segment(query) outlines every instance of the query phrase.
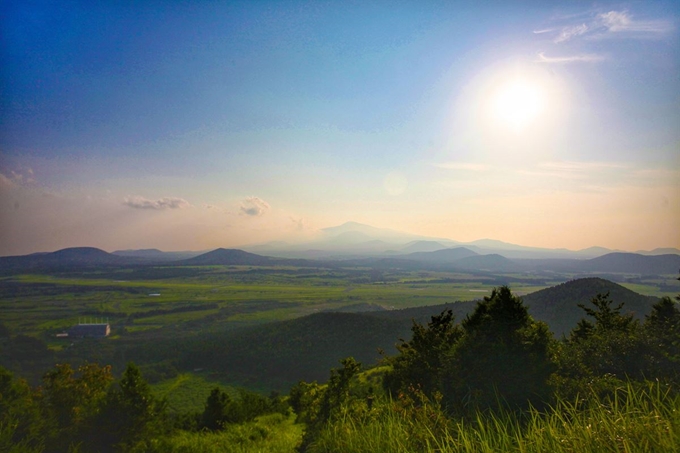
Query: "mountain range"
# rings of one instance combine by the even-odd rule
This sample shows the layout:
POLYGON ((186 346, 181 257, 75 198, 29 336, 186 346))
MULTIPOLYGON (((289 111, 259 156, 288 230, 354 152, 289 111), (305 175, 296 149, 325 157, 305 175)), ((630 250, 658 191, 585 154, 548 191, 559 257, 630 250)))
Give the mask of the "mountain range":
POLYGON ((237 249, 218 249, 207 252, 165 252, 155 249, 121 250, 110 253, 91 247, 68 248, 49 253, 36 253, 22 256, 0 257, 0 269, 3 273, 33 269, 105 266, 141 266, 161 263, 183 265, 284 265, 308 267, 368 266, 380 269, 416 269, 505 272, 623 273, 645 275, 675 274, 680 268, 680 249, 668 248, 632 253, 593 247, 578 251, 528 247, 487 239, 465 243, 439 238, 429 238, 352 222, 324 229, 314 241, 302 244, 271 243, 237 249))
POLYGON ((7 274, 45 269, 56 270, 103 267, 170 265, 185 266, 224 265, 267 266, 288 266, 322 268, 351 267, 367 267, 384 270, 390 269, 419 270, 463 271, 499 273, 532 272, 536 273, 557 272, 576 274, 601 273, 611 273, 645 275, 669 275, 677 273, 680 268, 680 255, 672 254, 649 256, 632 253, 612 253, 592 259, 549 259, 531 260, 511 259, 499 254, 480 254, 466 247, 458 247, 428 252, 415 252, 397 257, 383 258, 379 257, 338 260, 308 259, 296 259, 266 256, 235 249, 218 249, 186 259, 171 260, 166 257, 155 260, 149 257, 121 256, 90 247, 64 249, 50 253, 40 253, 22 256, 0 257, 0 272, 7 274))
MULTIPOLYGON (((302 243, 287 243, 280 241, 241 247, 245 250, 255 253, 292 258, 307 258, 342 259, 372 256, 401 256, 416 252, 431 252, 448 248, 463 247, 482 255, 489 254, 498 254, 510 259, 556 259, 560 258, 585 259, 593 258, 615 252, 631 252, 633 251, 614 250, 601 247, 591 247, 576 251, 560 248, 555 249, 523 246, 490 239, 482 239, 466 243, 449 239, 423 236, 406 233, 384 228, 378 228, 355 222, 348 222, 338 226, 322 229, 316 239, 302 243)), ((667 254, 680 254, 680 249, 672 248, 658 248, 653 250, 642 250, 634 251, 635 254, 652 256, 667 254)))

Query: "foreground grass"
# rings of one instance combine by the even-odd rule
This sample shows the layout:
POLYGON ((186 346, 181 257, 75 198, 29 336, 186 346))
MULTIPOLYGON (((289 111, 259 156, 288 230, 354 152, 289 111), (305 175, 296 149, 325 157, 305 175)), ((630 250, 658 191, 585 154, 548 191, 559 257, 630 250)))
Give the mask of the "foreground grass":
POLYGON ((485 453, 498 452, 538 453, 549 452, 617 452, 680 452, 680 398, 663 391, 659 385, 651 385, 645 389, 633 390, 630 386, 622 389, 609 402, 593 396, 586 400, 574 402, 559 401, 552 409, 542 413, 534 411, 521 419, 511 414, 481 414, 465 422, 448 420, 436 409, 427 407, 405 410, 396 403, 387 404, 361 417, 345 415, 324 430, 310 448, 310 452, 438 452, 442 453, 465 452, 485 453))
POLYGON ((259 417, 253 422, 240 425, 230 425, 225 430, 218 432, 191 432, 181 431, 174 435, 166 438, 157 439, 139 445, 132 452, 167 453, 179 452, 206 453, 254 453, 259 452, 282 453, 294 453, 301 439, 303 426, 294 423, 294 416, 287 417, 280 414, 274 414, 259 417))

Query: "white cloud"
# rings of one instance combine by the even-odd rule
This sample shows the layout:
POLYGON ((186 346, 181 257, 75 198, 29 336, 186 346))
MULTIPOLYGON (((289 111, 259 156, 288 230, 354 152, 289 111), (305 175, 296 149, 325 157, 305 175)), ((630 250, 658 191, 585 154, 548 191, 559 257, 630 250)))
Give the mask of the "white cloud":
POLYGON ((632 16, 626 11, 611 11, 598 15, 598 18, 606 29, 611 32, 628 32, 650 34, 663 34, 673 30, 673 24, 667 20, 650 20, 642 21, 634 20, 632 16))
POLYGON ((560 44, 580 38, 624 37, 629 38, 646 38, 662 36, 674 30, 674 23, 668 19, 637 20, 630 12, 625 10, 619 11, 612 10, 604 13, 590 12, 590 18, 583 22, 583 17, 578 17, 579 23, 568 23, 558 27, 539 30, 535 34, 557 33, 553 40, 554 43, 560 44))
POLYGON ((582 54, 565 56, 553 57, 548 57, 542 52, 538 54, 538 59, 535 61, 539 63, 556 64, 566 64, 580 62, 596 62, 601 61, 605 59, 603 56, 595 54, 582 54))
POLYGON ((270 207, 268 203, 258 197, 251 196, 247 198, 241 202, 240 211, 241 214, 253 217, 262 216, 270 207))
POLYGON ((583 35, 589 31, 589 27, 585 24, 581 24, 574 26, 570 26, 562 28, 558 36, 554 41, 555 43, 559 43, 567 41, 577 36, 583 35))
POLYGON ((163 210, 168 209, 181 209, 191 207, 190 203, 181 198, 173 197, 165 197, 155 200, 151 200, 140 196, 124 197, 123 204, 129 207, 137 209, 163 210))

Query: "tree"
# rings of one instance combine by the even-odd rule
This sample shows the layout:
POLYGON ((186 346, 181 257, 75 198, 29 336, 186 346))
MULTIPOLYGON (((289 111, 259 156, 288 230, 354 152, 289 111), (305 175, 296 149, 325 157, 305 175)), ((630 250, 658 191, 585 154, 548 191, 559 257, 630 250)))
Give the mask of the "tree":
POLYGON ((583 392, 587 386, 603 396, 621 381, 629 379, 644 380, 650 371, 650 356, 652 350, 638 321, 634 319, 632 314, 622 314, 623 304, 614 304, 608 293, 596 295, 591 301, 592 307, 579 304, 589 319, 582 319, 563 345, 559 356, 558 391, 564 396, 570 397, 583 392))
POLYGON ((320 398, 320 403, 313 408, 318 409, 314 414, 308 414, 308 425, 298 450, 304 452, 319 434, 323 426, 331 421, 347 406, 350 401, 350 382, 361 369, 361 364, 352 357, 348 357, 340 361, 342 368, 331 369, 331 375, 328 383, 320 398))
POLYGON ((109 366, 101 367, 97 364, 86 363, 78 368, 76 378, 76 373, 69 364, 58 364, 43 376, 43 386, 41 390, 41 404, 45 418, 51 423, 51 437, 50 442, 51 448, 64 449, 82 442, 88 443, 88 438, 95 435, 97 428, 94 420, 103 403, 108 388, 113 380, 109 366))
POLYGON ((0 451, 37 452, 43 451, 46 439, 46 432, 45 421, 42 415, 34 394, 25 380, 16 379, 7 369, 0 367, 0 451))
POLYGON ((533 320, 519 297, 514 296, 506 285, 493 290, 491 295, 478 303, 473 313, 462 322, 463 334, 453 347, 446 369, 443 389, 444 400, 449 410, 465 412, 469 409, 494 408, 500 404, 514 409, 525 407, 530 403, 536 406, 549 400, 552 393, 548 380, 555 367, 553 357, 553 338, 546 325, 533 320))
POLYGON ((230 396, 223 391, 218 387, 215 387, 207 398, 204 411, 201 417, 201 426, 212 431, 214 431, 222 428, 227 419, 227 415, 231 401, 230 396))
MULTIPOLYGON (((680 311, 677 303, 668 297, 663 297, 654 305, 651 312, 646 318, 643 327, 646 338, 649 343, 649 350, 650 371, 654 373, 653 377, 667 379, 676 382, 680 381, 680 311)), ((680 295, 676 298, 680 301, 680 295)))
POLYGON ((402 341, 396 346, 400 354, 386 361, 392 365, 392 370, 385 376, 384 383, 385 387, 392 392, 406 392, 412 389, 420 390, 428 397, 433 397, 436 392, 440 392, 442 387, 442 375, 452 347, 462 335, 462 330, 453 324, 454 318, 451 310, 445 310, 440 315, 431 317, 431 321, 425 326, 413 321, 411 341, 402 341))
POLYGON ((99 420, 102 431, 102 440, 108 445, 130 446, 137 442, 148 438, 163 431, 166 425, 165 420, 166 403, 154 397, 147 381, 143 378, 139 369, 135 364, 129 363, 118 384, 109 391, 106 398, 105 407, 101 412, 99 420))

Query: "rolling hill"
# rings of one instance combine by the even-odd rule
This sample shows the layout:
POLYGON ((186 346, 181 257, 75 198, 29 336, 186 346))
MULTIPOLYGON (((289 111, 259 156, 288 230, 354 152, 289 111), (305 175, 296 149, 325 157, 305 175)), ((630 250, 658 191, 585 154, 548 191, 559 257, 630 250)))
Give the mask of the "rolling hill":
POLYGON ((454 262, 463 258, 466 258, 479 255, 475 252, 465 247, 457 247, 453 248, 448 248, 427 252, 416 252, 401 256, 398 258, 413 260, 431 262, 454 262))
POLYGON ((632 313, 637 319, 641 319, 651 311, 651 307, 659 298, 641 295, 622 286, 607 280, 599 278, 585 278, 567 282, 553 287, 544 289, 527 295, 522 298, 529 309, 530 314, 536 319, 546 322, 552 330, 558 337, 569 332, 585 314, 576 304, 582 304, 589 306, 592 298, 599 293, 609 293, 610 297, 614 304, 623 303, 622 313, 632 313))
POLYGON ((195 257, 183 260, 177 262, 177 264, 190 266, 213 265, 244 265, 259 266, 272 265, 278 261, 270 257, 255 254, 236 249, 229 249, 219 248, 195 257))
POLYGON ((203 337, 182 345, 179 359, 182 367, 187 369, 202 368, 219 372, 225 372, 243 381, 277 383, 278 388, 285 389, 300 380, 310 381, 314 380, 325 381, 331 368, 337 367, 340 359, 350 356, 367 365, 374 364, 379 359, 378 348, 382 348, 390 354, 396 353, 395 345, 400 337, 409 336, 411 323, 410 318, 386 319, 354 313, 323 312, 287 321, 277 322, 251 328, 203 337))
POLYGON ((39 253, 20 256, 0 257, 0 271, 11 272, 32 270, 55 269, 69 269, 77 267, 102 267, 134 264, 139 263, 138 259, 114 255, 97 248, 91 247, 76 247, 74 248, 68 248, 49 253, 39 253))
POLYGON ((617 252, 608 254, 595 258, 586 261, 581 264, 580 268, 585 271, 601 271, 621 273, 650 274, 656 275, 677 273, 680 269, 680 255, 673 254, 653 255, 643 255, 635 253, 621 253, 617 252))

